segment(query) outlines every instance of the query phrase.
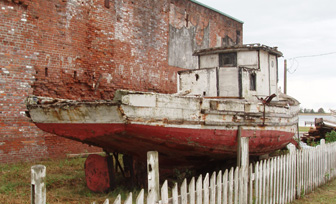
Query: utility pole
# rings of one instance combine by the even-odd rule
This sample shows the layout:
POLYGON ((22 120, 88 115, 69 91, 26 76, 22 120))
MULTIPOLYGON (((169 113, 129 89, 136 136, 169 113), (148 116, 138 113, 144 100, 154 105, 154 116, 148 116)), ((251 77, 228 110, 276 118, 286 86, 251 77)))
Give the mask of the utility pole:
POLYGON ((287 61, 285 58, 284 63, 284 94, 287 94, 287 61))

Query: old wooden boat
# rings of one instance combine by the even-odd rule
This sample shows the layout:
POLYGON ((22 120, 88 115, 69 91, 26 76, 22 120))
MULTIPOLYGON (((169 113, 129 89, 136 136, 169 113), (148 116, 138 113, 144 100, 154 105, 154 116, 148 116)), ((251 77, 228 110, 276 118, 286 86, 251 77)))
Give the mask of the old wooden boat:
POLYGON ((277 86, 278 58, 283 54, 275 48, 257 44, 226 47, 220 47, 196 51, 194 55, 199 58, 199 65, 197 69, 182 71, 178 73, 178 89, 176 94, 168 94, 122 90, 117 91, 114 98, 110 100, 90 101, 78 101, 34 96, 30 96, 27 101, 27 107, 32 121, 41 129, 47 132, 95 146, 101 147, 108 152, 118 152, 130 155, 139 160, 146 161, 146 151, 157 150, 160 155, 160 165, 180 165, 208 161, 222 160, 229 157, 235 157, 237 153, 237 137, 238 127, 241 127, 241 136, 250 138, 249 145, 250 155, 263 155, 285 147, 289 142, 295 142, 293 138, 297 130, 299 102, 290 96, 280 93, 277 86))

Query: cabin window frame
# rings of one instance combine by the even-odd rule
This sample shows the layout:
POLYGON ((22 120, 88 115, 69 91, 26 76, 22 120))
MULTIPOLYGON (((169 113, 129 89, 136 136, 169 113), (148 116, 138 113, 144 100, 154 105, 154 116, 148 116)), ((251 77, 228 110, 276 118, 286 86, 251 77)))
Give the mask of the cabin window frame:
POLYGON ((257 89, 257 74, 254 72, 250 72, 249 74, 249 78, 250 84, 249 82, 250 86, 250 91, 256 91, 257 89))
POLYGON ((219 67, 237 67, 237 52, 229 52, 227 53, 219 53, 218 59, 219 61, 219 67))

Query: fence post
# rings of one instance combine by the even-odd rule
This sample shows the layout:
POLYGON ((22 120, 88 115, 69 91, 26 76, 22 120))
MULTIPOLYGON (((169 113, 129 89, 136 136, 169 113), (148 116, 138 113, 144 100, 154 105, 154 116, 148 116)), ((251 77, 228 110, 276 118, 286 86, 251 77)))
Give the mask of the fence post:
POLYGON ((46 187, 44 181, 46 174, 46 167, 42 165, 36 165, 31 167, 31 204, 46 204, 46 187))
POLYGON ((241 161, 240 166, 242 170, 243 187, 243 197, 241 198, 243 202, 243 203, 247 203, 248 197, 248 190, 249 172, 248 170, 249 166, 249 138, 247 137, 241 137, 240 140, 241 140, 240 142, 241 148, 240 146, 241 152, 240 157, 241 155, 240 163, 241 161))
POLYGON ((150 151, 148 152, 147 153, 147 165, 148 185, 148 196, 156 202, 157 202, 160 200, 160 196, 159 191, 160 193, 159 180, 159 163, 158 152, 156 151, 150 151))

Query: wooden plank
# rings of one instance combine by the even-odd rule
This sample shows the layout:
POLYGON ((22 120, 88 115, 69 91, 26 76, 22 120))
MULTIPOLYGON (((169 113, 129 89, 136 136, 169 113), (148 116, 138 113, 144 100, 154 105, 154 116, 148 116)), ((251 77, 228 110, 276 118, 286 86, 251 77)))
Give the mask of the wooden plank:
POLYGON ((285 155, 284 158, 284 175, 283 179, 284 177, 283 182, 284 180, 283 185, 283 199, 284 203, 285 203, 289 202, 287 201, 288 189, 288 155, 285 155))
POLYGON ((113 204, 121 204, 121 196, 119 193, 118 195, 114 201, 113 204))
POLYGON ((249 167, 249 197, 248 202, 249 204, 253 204, 253 186, 254 178, 253 167, 252 162, 249 167))
POLYGON ((258 204, 260 203, 259 198, 259 177, 260 179, 259 174, 259 163, 258 161, 255 165, 254 176, 254 189, 255 187, 254 193, 255 199, 255 203, 258 204))
POLYGON ((202 199, 202 175, 200 175, 197 180, 196 183, 196 204, 202 204, 203 200, 202 199))
POLYGON ((241 127, 239 124, 237 132, 237 166, 241 166, 241 161, 242 163, 241 159, 242 151, 241 136, 241 127))
POLYGON ((188 187, 189 191, 189 203, 191 204, 195 204, 196 199, 195 196, 195 179, 193 176, 190 182, 188 187))
POLYGON ((159 175, 159 159, 158 152, 156 151, 150 151, 148 152, 147 153, 147 165, 148 185, 148 194, 151 194, 156 202, 160 200, 160 196, 159 175))
POLYGON ((45 181, 46 173, 46 167, 43 165, 35 165, 31 167, 31 203, 34 204, 46 204, 46 186, 44 182, 45 181))
POLYGON ((296 179, 297 183, 296 188, 297 186, 296 193, 296 197, 299 198, 301 197, 301 189, 302 183, 301 179, 302 175, 301 171, 302 167, 302 150, 299 150, 297 153, 296 171, 296 179))
POLYGON ((279 203, 283 203, 282 195, 283 187, 283 171, 284 173, 283 168, 283 155, 281 155, 279 159, 279 163, 278 161, 279 167, 279 180, 278 178, 279 184, 278 182, 279 190, 277 196, 278 197, 278 201, 279 203))
POLYGON ((203 184, 203 193, 204 191, 203 198, 203 204, 209 204, 209 173, 207 173, 204 179, 203 184))
POLYGON ((265 203, 266 197, 266 173, 267 175, 266 167, 267 163, 265 159, 263 162, 262 171, 262 203, 265 203))
POLYGON ((239 184, 238 190, 239 188, 238 193, 239 191, 238 196, 238 203, 247 203, 244 200, 244 180, 243 176, 244 170, 243 168, 240 168, 238 174, 239 174, 238 178, 239 178, 238 186, 239 184))
POLYGON ((187 196, 188 198, 187 193, 187 181, 185 178, 181 186, 181 204, 186 204, 188 203, 187 196))
POLYGON ((242 160, 241 158, 242 178, 241 178, 243 181, 241 188, 242 186, 242 203, 247 203, 248 199, 248 181, 249 173, 248 175, 249 159, 249 138, 247 137, 242 137, 241 140, 242 160))
POLYGON ((228 169, 226 169, 223 175, 223 197, 222 195, 223 199, 223 204, 227 204, 228 202, 228 176, 229 172, 228 174, 228 169))
POLYGON ((173 202, 171 203, 175 204, 179 204, 178 199, 178 185, 179 184, 175 183, 173 188, 172 191, 172 200, 173 202))
POLYGON ((222 200, 222 187, 223 187, 222 183, 222 179, 223 175, 221 169, 218 173, 217 177, 216 186, 216 191, 217 189, 216 196, 217 204, 221 204, 222 200))
POLYGON ((169 181, 165 180, 161 188, 161 198, 162 204, 168 204, 169 200, 168 189, 168 182, 169 181))
POLYGON ((147 195, 147 202, 145 203, 149 204, 153 204, 157 202, 156 200, 157 198, 154 192, 153 191, 151 192, 147 195))
POLYGON ((231 204, 232 204, 233 200, 233 180, 234 168, 232 167, 229 173, 229 182, 228 197, 228 203, 231 204))
POLYGON ((303 162, 304 162, 303 165, 303 195, 307 194, 308 193, 307 191, 308 175, 308 162, 309 164, 308 155, 308 150, 306 149, 304 149, 303 162))
MULTIPOLYGON (((144 189, 141 189, 141 190, 136 199, 136 204, 144 204, 144 189)), ((168 204, 168 202, 166 203, 162 203, 164 204, 168 204)))
POLYGON ((270 187, 269 182, 269 172, 270 168, 269 166, 270 160, 268 160, 270 159, 266 160, 265 165, 265 173, 264 171, 265 175, 265 203, 268 204, 269 202, 269 185, 270 187))
POLYGON ((269 175, 270 173, 269 180, 269 203, 273 204, 271 203, 273 203, 273 181, 274 165, 274 158, 272 158, 270 159, 269 168, 269 175))
POLYGON ((210 204, 215 204, 216 202, 216 172, 213 172, 213 173, 210 179, 210 204))
POLYGON ((280 157, 275 157, 274 160, 274 179, 273 186, 274 184, 273 193, 273 202, 271 203, 277 203, 277 198, 278 182, 278 158, 280 157))
POLYGON ((291 195, 292 191, 291 186, 292 186, 291 182, 292 184, 292 176, 291 178, 292 173, 291 169, 292 161, 292 154, 291 151, 289 155, 287 155, 288 157, 288 162, 287 160, 288 166, 288 171, 287 186, 287 203, 289 203, 291 199, 291 195))
POLYGON ((234 203, 236 204, 238 203, 239 187, 239 172, 240 168, 237 166, 234 173, 234 203))
POLYGON ((309 154, 310 158, 310 166, 309 170, 310 176, 310 192, 314 191, 313 190, 313 179, 314 173, 313 175, 314 171, 314 165, 313 167, 314 163, 313 159, 314 161, 314 156, 313 151, 311 151, 309 152, 310 156, 309 154))
POLYGON ((124 203, 125 204, 132 204, 133 203, 132 198, 132 192, 130 192, 124 203))
POLYGON ((292 172, 293 177, 292 188, 293 192, 292 194, 292 198, 291 202, 295 200, 296 196, 296 172, 297 156, 297 151, 295 148, 295 153, 293 155, 292 169, 293 173, 292 172))
POLYGON ((103 204, 109 204, 109 199, 106 199, 103 204))

